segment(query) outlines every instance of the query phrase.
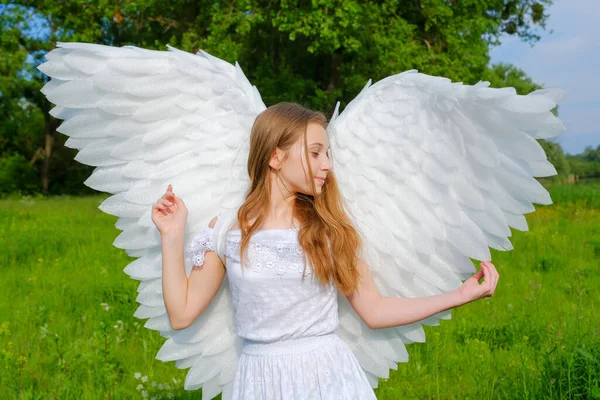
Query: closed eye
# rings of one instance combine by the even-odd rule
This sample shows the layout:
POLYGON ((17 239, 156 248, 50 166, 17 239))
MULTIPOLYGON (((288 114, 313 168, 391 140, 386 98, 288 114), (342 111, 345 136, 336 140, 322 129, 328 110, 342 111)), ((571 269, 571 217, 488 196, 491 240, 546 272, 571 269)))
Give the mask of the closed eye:
MULTIPOLYGON (((316 158, 318 157, 320 153, 316 152, 315 152, 310 153, 316 158)), ((330 157, 329 152, 326 152, 326 155, 329 159, 330 157)))

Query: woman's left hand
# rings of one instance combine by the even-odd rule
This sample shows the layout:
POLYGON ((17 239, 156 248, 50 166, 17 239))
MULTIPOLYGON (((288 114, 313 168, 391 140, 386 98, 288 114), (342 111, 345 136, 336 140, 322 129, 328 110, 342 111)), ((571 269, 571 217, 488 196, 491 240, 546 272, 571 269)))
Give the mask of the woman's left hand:
POLYGON ((480 264, 481 269, 478 271, 461 285, 456 291, 457 291, 463 303, 466 303, 486 297, 491 297, 494 293, 499 277, 499 275, 494 265, 490 261, 485 261, 480 264), (484 278, 483 282, 479 283, 479 279, 484 278))

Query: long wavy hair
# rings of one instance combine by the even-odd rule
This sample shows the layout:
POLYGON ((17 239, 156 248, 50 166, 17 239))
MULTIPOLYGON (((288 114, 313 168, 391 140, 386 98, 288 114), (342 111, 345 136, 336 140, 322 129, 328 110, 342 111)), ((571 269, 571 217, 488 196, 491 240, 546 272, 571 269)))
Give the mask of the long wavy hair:
MULTIPOLYGON (((353 292, 358 286, 359 273, 357 265, 357 258, 362 245, 360 235, 345 212, 335 173, 331 170, 327 175, 320 194, 314 196, 297 192, 293 205, 293 217, 301 224, 298 236, 299 242, 312 268, 312 272, 321 282, 334 284, 347 295, 353 292)), ((269 160, 277 147, 285 152, 284 160, 288 159, 290 147, 300 139, 303 138, 305 157, 309 166, 307 173, 310 178, 312 193, 317 193, 308 150, 307 137, 307 127, 309 123, 317 123, 327 129, 327 119, 323 113, 313 111, 295 103, 279 103, 268 108, 257 117, 252 127, 250 139, 250 149, 247 168, 251 183, 250 187, 243 203, 239 209, 237 215, 242 235, 240 250, 241 259, 246 260, 247 250, 251 236, 264 221, 268 213, 272 187, 269 177, 270 167, 269 160), (250 225, 248 215, 254 211, 258 214, 256 220, 250 225)))

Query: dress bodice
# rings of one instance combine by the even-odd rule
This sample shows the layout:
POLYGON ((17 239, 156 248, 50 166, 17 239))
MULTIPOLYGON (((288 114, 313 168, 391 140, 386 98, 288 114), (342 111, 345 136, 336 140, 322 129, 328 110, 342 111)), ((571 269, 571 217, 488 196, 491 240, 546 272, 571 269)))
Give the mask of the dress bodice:
MULTIPOLYGON (((240 258, 241 230, 232 230, 227 233, 225 252, 228 280, 231 293, 234 313, 234 326, 239 337, 249 340, 267 342, 322 335, 334 332, 338 325, 337 289, 334 284, 324 285, 314 276, 298 240, 298 232, 295 228, 258 230, 251 236, 247 256, 248 264, 242 266, 240 258)), ((206 227, 194 237, 188 249, 194 265, 203 265, 205 251, 214 251, 212 240, 212 228, 206 227)))

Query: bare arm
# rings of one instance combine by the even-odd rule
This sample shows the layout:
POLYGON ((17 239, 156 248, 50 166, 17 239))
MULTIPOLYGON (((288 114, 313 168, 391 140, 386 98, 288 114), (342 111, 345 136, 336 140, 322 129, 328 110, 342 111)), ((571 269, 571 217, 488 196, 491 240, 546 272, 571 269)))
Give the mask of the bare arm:
MULTIPOLYGON (((192 324, 205 309, 217 293, 225 274, 225 267, 214 251, 206 251, 204 265, 194 267, 188 279, 184 266, 184 231, 174 230, 161 235, 162 243, 162 285, 165 304, 172 328, 177 330, 186 328, 192 324)), ((212 229, 216 221, 216 216, 209 225, 212 229)))
POLYGON ((482 269, 475 274, 460 287, 454 291, 437 295, 419 298, 384 297, 379 293, 367 264, 359 258, 358 265, 360 273, 360 280, 357 290, 347 297, 353 308, 370 329, 376 329, 403 325, 412 323, 431 316, 437 313, 466 303, 481 297, 486 297, 492 295, 499 276, 491 263, 482 263, 482 269), (485 280, 481 285, 477 282, 485 275, 485 280))

